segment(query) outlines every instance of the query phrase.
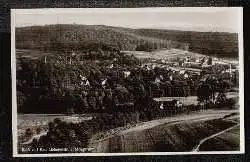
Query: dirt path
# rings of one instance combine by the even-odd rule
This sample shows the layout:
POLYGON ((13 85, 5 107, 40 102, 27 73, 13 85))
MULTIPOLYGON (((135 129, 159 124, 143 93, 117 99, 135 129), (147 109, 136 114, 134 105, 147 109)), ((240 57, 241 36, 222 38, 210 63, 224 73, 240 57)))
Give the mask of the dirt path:
POLYGON ((236 124, 238 125, 235 125, 229 128, 217 133, 205 138, 201 140, 197 146, 192 150, 195 151, 199 151, 200 146, 204 143, 210 139, 214 138, 222 134, 235 128, 239 126, 240 126, 240 124, 236 124))

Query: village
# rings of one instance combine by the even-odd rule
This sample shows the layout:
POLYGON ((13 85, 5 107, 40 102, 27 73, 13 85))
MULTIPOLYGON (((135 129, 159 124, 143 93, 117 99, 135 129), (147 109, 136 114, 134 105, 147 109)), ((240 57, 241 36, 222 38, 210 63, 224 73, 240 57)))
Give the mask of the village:
MULTIPOLYGON (((47 145, 56 131, 63 129, 73 132, 72 136, 82 136, 74 147, 81 147, 88 144, 86 140, 90 138, 93 134, 108 131, 117 128, 113 133, 121 131, 119 127, 128 128, 139 123, 174 116, 180 114, 190 113, 202 110, 217 109, 238 109, 238 67, 237 63, 231 63, 219 58, 196 54, 178 49, 170 49, 163 51, 158 51, 159 54, 164 53, 165 58, 161 58, 153 51, 150 58, 139 58, 144 51, 120 51, 116 49, 108 48, 104 49, 98 48, 86 51, 72 50, 59 55, 45 55, 35 59, 24 55, 20 60, 19 65, 20 75, 24 69, 26 74, 32 78, 25 77, 25 81, 18 80, 17 84, 18 88, 25 87, 25 90, 32 89, 31 94, 33 100, 24 101, 25 97, 25 93, 22 94, 23 100, 18 99, 19 107, 19 111, 27 113, 34 109, 24 105, 36 105, 38 113, 46 111, 53 114, 60 112, 69 115, 69 119, 79 121, 70 125, 57 118, 48 124, 47 133, 42 130, 44 137, 32 140, 28 138, 33 135, 35 128, 26 130, 25 137, 22 141, 29 139, 29 142, 20 143, 23 147, 31 144, 35 147, 39 146, 48 151, 49 146, 47 145), (82 114, 91 114, 96 114, 83 123, 79 118, 82 114), (93 129, 85 132, 78 130, 86 127, 93 129), (172 53, 167 56, 166 53, 172 53), (49 108, 53 105, 53 109, 49 108), (43 108, 39 111, 39 107, 43 108)), ((60 141, 59 135, 52 143, 60 148, 65 146, 60 141)), ((72 137, 65 137, 67 141, 76 140, 72 137)), ((110 133, 101 136, 106 137, 110 136, 110 133)), ((22 76, 17 76, 21 79, 22 76)))
MULTIPOLYGON (((142 59, 140 56, 144 52, 140 51, 121 52, 115 49, 104 51, 106 50, 98 49, 82 53, 79 51, 66 52, 66 54, 57 56, 44 56, 42 60, 43 64, 49 66, 60 66, 55 72, 64 66, 83 66, 86 64, 86 60, 91 63, 95 63, 96 67, 100 67, 100 70, 90 69, 87 71, 75 71, 63 72, 64 74, 57 84, 62 87, 73 91, 81 88, 85 94, 90 91, 98 96, 100 89, 104 89, 112 93, 116 92, 116 88, 121 90, 122 95, 115 95, 117 104, 123 102, 129 102, 139 96, 135 93, 141 91, 153 98, 166 97, 178 97, 197 96, 197 85, 207 81, 214 82, 223 81, 223 84, 227 84, 227 89, 232 88, 237 89, 238 63, 226 61, 220 58, 204 56, 205 55, 196 54, 186 51, 177 49, 173 49, 157 52, 164 54, 164 58, 159 57, 156 53, 151 54, 151 57, 142 59), (137 81, 141 88, 142 89, 136 90, 134 85, 137 81), (76 80, 73 81, 68 77, 73 74, 76 80)), ((38 86, 43 83, 33 83, 33 86, 38 86)), ((95 100, 102 100, 97 97, 95 100)), ((103 98, 106 95, 102 95, 103 98)), ((85 105, 84 107, 90 107, 85 105)))

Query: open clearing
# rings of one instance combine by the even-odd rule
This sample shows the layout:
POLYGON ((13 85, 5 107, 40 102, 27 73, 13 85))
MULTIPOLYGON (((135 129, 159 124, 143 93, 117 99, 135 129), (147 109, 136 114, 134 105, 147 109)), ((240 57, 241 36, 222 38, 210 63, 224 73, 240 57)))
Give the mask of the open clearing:
POLYGON ((140 59, 149 58, 158 60, 159 59, 167 59, 181 57, 185 56, 186 57, 190 56, 191 57, 204 57, 206 56, 201 54, 190 52, 191 51, 187 51, 176 49, 171 49, 167 50, 163 50, 150 52, 138 51, 121 51, 128 55, 133 55, 138 58, 140 59))

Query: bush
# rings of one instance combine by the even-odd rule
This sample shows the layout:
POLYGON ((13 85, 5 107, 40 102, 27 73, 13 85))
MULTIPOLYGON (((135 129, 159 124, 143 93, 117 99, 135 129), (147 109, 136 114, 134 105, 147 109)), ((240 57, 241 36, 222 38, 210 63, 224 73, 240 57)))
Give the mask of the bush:
POLYGON ((32 130, 33 129, 27 128, 25 132, 25 136, 30 137, 34 134, 32 130))

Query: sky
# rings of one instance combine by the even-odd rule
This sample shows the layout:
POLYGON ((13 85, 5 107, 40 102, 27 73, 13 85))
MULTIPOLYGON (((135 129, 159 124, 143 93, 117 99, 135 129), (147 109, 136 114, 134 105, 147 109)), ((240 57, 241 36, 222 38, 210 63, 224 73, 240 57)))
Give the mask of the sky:
POLYGON ((197 7, 193 8, 122 8, 106 8, 61 9, 20 9, 12 10, 12 18, 14 19, 14 23, 16 27, 53 24, 70 24, 101 25, 135 28, 148 28, 167 29, 186 30, 201 31, 224 32, 238 33, 241 29, 242 13, 242 8, 232 8, 206 7, 200 8, 197 7))

